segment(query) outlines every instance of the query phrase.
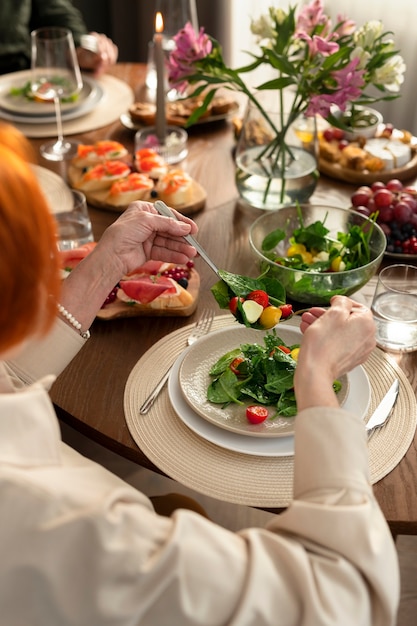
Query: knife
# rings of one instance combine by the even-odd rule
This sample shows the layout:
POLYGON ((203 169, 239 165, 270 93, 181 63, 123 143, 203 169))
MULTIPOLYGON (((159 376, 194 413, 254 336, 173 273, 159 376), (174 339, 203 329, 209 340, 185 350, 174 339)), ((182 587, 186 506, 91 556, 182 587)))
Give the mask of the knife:
POLYGON ((395 379, 390 388, 374 412, 365 426, 367 431, 369 431, 377 427, 382 425, 389 416, 397 398, 399 390, 399 383, 398 379, 395 379))

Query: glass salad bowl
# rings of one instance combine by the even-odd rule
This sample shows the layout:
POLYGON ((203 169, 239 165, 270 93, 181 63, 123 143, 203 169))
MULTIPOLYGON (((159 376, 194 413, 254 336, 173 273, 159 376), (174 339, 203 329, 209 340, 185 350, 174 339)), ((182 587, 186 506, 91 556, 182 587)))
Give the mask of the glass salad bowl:
MULTIPOLYGON (((287 298, 296 302, 312 305, 328 305, 332 295, 351 295, 365 285, 376 272, 382 260, 386 245, 386 237, 380 226, 361 214, 352 210, 329 206, 307 205, 289 206, 262 215, 251 226, 249 237, 251 248, 259 260, 261 273, 269 268, 268 275, 278 279, 286 290, 287 298), (288 267, 279 262, 279 257, 287 257, 294 231, 302 226, 307 227, 317 222, 321 222, 329 232, 325 236, 338 244, 338 233, 349 233, 358 227, 362 230, 369 247, 369 258, 365 260, 361 259, 359 266, 353 269, 342 269, 344 264, 339 265, 339 271, 329 269, 325 271, 288 267), (283 231, 285 235, 281 241, 274 244, 276 231, 283 231)), ((341 258, 345 258, 342 251, 341 258)), ((317 254, 313 249, 313 255, 317 254)))

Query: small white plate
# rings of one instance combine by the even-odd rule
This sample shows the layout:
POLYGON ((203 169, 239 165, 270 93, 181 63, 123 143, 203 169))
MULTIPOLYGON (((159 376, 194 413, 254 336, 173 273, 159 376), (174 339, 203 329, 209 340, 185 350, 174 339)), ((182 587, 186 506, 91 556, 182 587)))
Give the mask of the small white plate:
MULTIPOLYGON (((204 439, 224 449, 248 455, 271 457, 292 456, 294 452, 294 436, 275 438, 265 438, 249 437, 237 434, 218 427, 203 419, 191 409, 185 400, 179 386, 179 372, 181 364, 188 351, 184 351, 177 359, 173 365, 168 383, 168 392, 171 403, 180 420, 194 433, 204 439)), ((362 418, 366 417, 371 397, 371 391, 368 376, 362 367, 358 366, 347 375, 349 383, 349 390, 343 409, 359 414, 362 418)))

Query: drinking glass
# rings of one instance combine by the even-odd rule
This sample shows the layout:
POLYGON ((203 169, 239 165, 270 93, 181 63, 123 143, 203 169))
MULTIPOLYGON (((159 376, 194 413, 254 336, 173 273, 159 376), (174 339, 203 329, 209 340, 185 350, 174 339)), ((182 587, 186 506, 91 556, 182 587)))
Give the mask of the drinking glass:
POLYGON ((377 345, 383 349, 398 352, 407 352, 417 350, 417 267, 405 264, 395 264, 385 268, 378 274, 378 280, 371 308, 376 326, 376 337, 377 345))
POLYGON ((55 27, 44 27, 31 32, 31 90, 35 97, 47 101, 54 101, 57 125, 57 139, 42 145, 40 149, 42 155, 47 159, 57 161, 72 158, 77 152, 77 142, 66 140, 63 135, 61 108, 61 100, 76 96, 81 90, 83 85, 82 78, 77 58, 72 34, 68 29, 55 27))
POLYGON ((70 250, 75 249, 89 242, 93 242, 94 238, 85 195, 81 192, 77 190, 72 190, 73 202, 73 206, 68 210, 55 212, 54 215, 57 225, 57 242, 59 250, 70 250))

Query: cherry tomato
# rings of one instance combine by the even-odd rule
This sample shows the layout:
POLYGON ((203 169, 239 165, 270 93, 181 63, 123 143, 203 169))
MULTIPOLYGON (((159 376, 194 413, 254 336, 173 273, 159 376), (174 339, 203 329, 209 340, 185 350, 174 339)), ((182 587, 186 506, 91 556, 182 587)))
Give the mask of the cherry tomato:
POLYGON ((261 305, 264 309, 269 305, 269 297, 268 295, 265 291, 261 290, 255 290, 251 292, 246 296, 246 300, 252 300, 256 302, 261 305))
POLYGON ((267 419, 268 415, 268 409, 265 407, 257 405, 251 405, 246 408, 246 416, 249 422, 253 424, 257 424, 261 423, 267 419))
POLYGON ((262 328, 266 329, 270 329, 274 327, 278 323, 282 316, 282 312, 280 308, 271 305, 265 308, 262 313, 259 319, 260 325, 261 323, 262 328))
POLYGON ((240 364, 244 362, 245 358, 242 356, 238 356, 231 362, 230 367, 233 373, 237 376, 241 375, 241 373, 238 368, 240 364))
POLYGON ((292 305, 287 303, 287 304, 282 305, 278 308, 280 308, 282 313, 282 317, 285 319, 292 315, 292 305))
POLYGON ((235 296, 230 300, 229 305, 229 309, 234 316, 236 316, 236 312, 239 300, 241 302, 243 302, 245 300, 241 297, 235 296))

